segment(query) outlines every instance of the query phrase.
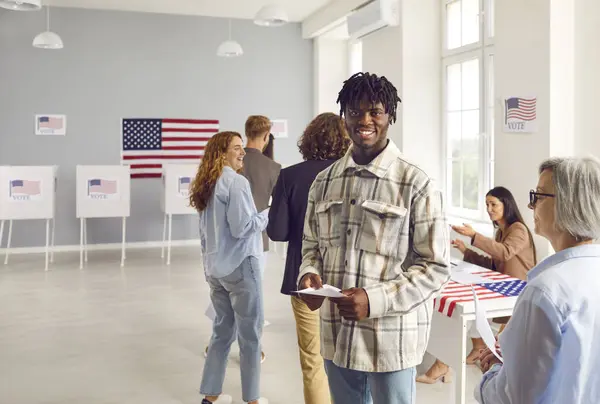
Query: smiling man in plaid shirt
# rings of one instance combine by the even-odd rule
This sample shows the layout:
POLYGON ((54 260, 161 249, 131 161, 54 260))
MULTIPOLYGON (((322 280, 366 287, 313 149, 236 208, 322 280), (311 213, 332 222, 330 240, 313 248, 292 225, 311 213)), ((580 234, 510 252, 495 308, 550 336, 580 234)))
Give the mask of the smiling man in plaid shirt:
MULTIPOLYGON (((415 402, 415 368, 422 360, 428 341, 434 298, 449 279, 449 241, 442 196, 434 187, 431 180, 420 168, 406 160, 395 144, 386 137, 389 125, 395 121, 397 105, 400 101, 396 89, 386 78, 367 73, 358 73, 345 82, 338 99, 353 145, 345 156, 317 176, 310 191, 304 231, 303 260, 299 277, 299 288, 320 287, 324 283, 340 288, 347 297, 329 300, 321 309, 321 327, 322 351, 334 404, 411 404, 415 402)), ((303 297, 311 309, 316 310, 324 303, 324 297, 303 297)))

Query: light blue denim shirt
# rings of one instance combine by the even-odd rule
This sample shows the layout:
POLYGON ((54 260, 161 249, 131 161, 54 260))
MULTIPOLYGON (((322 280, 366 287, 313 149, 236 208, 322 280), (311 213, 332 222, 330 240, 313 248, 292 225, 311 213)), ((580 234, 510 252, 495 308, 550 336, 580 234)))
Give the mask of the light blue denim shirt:
POLYGON ((494 365, 484 376, 480 386, 476 388, 475 395, 480 404, 589 404, 600 403, 600 245, 584 245, 561 251, 545 260, 529 272, 527 285, 517 302, 514 313, 504 332, 500 336, 500 346, 504 365, 494 365))
POLYGON ((239 266, 246 257, 253 256, 261 260, 263 253, 263 249, 261 232, 266 229, 268 222, 268 210, 258 213, 253 200, 250 185, 247 179, 234 171, 231 167, 225 166, 221 175, 217 181, 213 195, 206 208, 200 214, 200 236, 205 272, 208 276, 219 278, 229 275, 239 266))

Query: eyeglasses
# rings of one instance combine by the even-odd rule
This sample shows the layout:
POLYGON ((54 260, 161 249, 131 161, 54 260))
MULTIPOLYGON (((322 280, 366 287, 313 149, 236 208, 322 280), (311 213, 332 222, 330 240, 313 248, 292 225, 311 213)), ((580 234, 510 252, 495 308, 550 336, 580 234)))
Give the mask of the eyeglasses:
POLYGON ((530 190, 529 195, 529 203, 531 207, 534 207, 537 203, 541 196, 542 197, 555 197, 555 195, 553 194, 541 193, 533 191, 535 190, 530 190))

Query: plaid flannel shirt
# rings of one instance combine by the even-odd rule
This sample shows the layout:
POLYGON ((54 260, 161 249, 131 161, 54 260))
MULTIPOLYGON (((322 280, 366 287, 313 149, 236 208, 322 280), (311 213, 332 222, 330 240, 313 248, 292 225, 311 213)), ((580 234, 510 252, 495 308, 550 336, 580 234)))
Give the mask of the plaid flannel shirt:
POLYGON ((352 147, 344 157, 317 176, 310 190, 304 230, 303 259, 298 280, 308 273, 319 274, 324 282, 342 289, 365 288, 369 299, 369 317, 359 322, 345 320, 340 316, 336 305, 326 300, 321 309, 321 330, 322 356, 340 367, 367 372, 392 372, 413 367, 421 363, 428 342, 434 298, 450 279, 448 230, 441 193, 434 188, 431 180, 421 169, 405 160, 396 145, 390 140, 385 150, 366 166, 359 166, 352 160, 352 147))

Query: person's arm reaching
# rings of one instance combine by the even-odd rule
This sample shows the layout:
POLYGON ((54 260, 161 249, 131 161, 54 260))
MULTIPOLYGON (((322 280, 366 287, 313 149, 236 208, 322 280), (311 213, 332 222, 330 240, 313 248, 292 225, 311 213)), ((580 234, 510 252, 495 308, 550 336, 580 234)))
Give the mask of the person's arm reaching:
POLYGON ((492 239, 477 233, 474 236, 472 245, 489 254, 491 257, 505 262, 512 258, 530 245, 529 236, 525 225, 519 223, 515 223, 510 227, 510 231, 502 242, 498 242, 492 239))
POLYGON ((257 214, 256 209, 252 196, 250 186, 247 179, 242 176, 236 176, 233 180, 229 193, 229 202, 227 208, 227 218, 233 238, 244 238, 249 236, 254 233, 262 232, 267 227, 268 221, 268 209, 257 214))
POLYGON ((561 331, 562 319, 566 316, 561 314, 556 305, 544 291, 535 287, 527 286, 518 300, 515 310, 510 322, 500 336, 500 344, 504 361, 503 365, 496 364, 484 376, 475 393, 477 401, 482 404, 501 404, 534 403, 552 401, 547 395, 547 390, 553 371, 556 354, 560 348, 562 335, 561 331))
POLYGON ((442 196, 439 191, 434 190, 431 183, 427 183, 414 198, 410 212, 410 219, 409 241, 413 264, 395 280, 376 284, 364 288, 367 293, 369 301, 369 318, 376 318, 382 317, 392 313, 404 314, 410 312, 436 295, 450 279, 449 248, 448 226, 446 222, 442 196))
POLYGON ((489 257, 479 254, 471 249, 467 249, 464 254, 463 258, 465 262, 471 263, 489 269, 493 269, 493 260, 489 257))
POLYGON ((285 242, 289 241, 289 211, 288 198, 284 178, 284 171, 280 174, 275 186, 273 193, 271 207, 269 213, 269 223, 267 227, 267 233, 270 239, 274 241, 285 242))

